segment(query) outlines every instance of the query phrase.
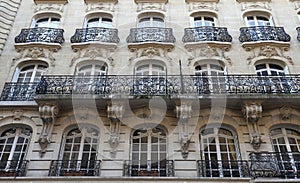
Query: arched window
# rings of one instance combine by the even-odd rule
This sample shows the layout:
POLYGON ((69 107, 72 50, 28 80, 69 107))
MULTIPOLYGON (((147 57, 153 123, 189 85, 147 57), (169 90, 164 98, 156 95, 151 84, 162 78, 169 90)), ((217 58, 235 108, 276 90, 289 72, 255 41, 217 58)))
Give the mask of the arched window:
POLYGON ((158 176, 168 176, 167 165, 167 143, 166 132, 163 128, 159 127, 154 128, 142 129, 135 130, 132 134, 131 141, 131 156, 130 154, 131 167, 128 169, 132 172, 128 173, 132 176, 143 176, 147 175, 158 176))
POLYGON ((0 142, 0 168, 1 170, 12 171, 16 171, 22 168, 24 161, 28 148, 30 139, 32 132, 32 130, 26 127, 13 127, 5 130, 1 133, 0 142))
POLYGON ((211 26, 216 26, 217 22, 217 15, 213 14, 215 13, 207 12, 197 12, 192 14, 191 15, 191 26, 194 27, 211 26))
POLYGON ((299 172, 297 176, 297 174, 300 170, 300 154, 299 156, 300 148, 300 127, 298 126, 296 127, 281 127, 275 128, 270 131, 271 143, 272 141, 273 149, 275 150, 278 163, 281 168, 282 173, 287 177, 291 177, 293 178, 297 177, 299 178, 300 177, 299 172))
POLYGON ((208 76, 220 76, 224 75, 224 70, 223 66, 222 66, 219 64, 211 64, 207 63, 209 64, 197 64, 195 67, 195 75, 208 76))
POLYGON ((63 141, 61 151, 61 159, 62 161, 60 169, 59 175, 63 175, 66 172, 84 172, 84 175, 95 175, 95 171, 97 171, 97 156, 99 141, 99 131, 92 127, 86 126, 81 128, 74 128, 66 133, 63 138, 63 141))
POLYGON ((248 13, 244 16, 245 20, 247 26, 251 27, 252 26, 274 26, 274 23, 272 19, 271 15, 265 12, 252 12, 248 13))
POLYGON ((206 171, 203 173, 205 177, 241 177, 240 151, 238 145, 237 138, 234 132, 229 129, 222 127, 207 127, 201 131, 200 136, 202 157, 202 161, 199 165, 201 169, 206 171))
POLYGON ((112 27, 112 23, 113 17, 111 14, 103 13, 93 13, 86 16, 85 26, 86 28, 97 27, 111 28, 112 27))
POLYGON ((166 75, 166 67, 160 63, 158 62, 153 61, 149 61, 142 64, 137 65, 135 68, 135 74, 141 76, 153 75, 157 75, 161 76, 166 75))
POLYGON ((14 75, 14 79, 12 79, 16 81, 19 83, 38 82, 43 74, 46 73, 47 69, 47 64, 37 63, 35 64, 26 65, 20 68, 17 68, 14 75))
POLYGON ((55 28, 59 28, 60 22, 60 16, 55 14, 50 14, 48 15, 43 15, 37 16, 37 17, 33 19, 31 27, 33 28, 40 27, 55 28))
POLYGON ((106 75, 107 73, 107 65, 105 64, 85 64, 87 65, 83 65, 76 68, 76 75, 81 76, 93 76, 106 75))
POLYGON ((262 64, 259 64, 255 66, 256 70, 256 74, 259 76, 283 76, 285 72, 284 73, 284 68, 276 64, 266 63, 262 64))
POLYGON ((165 27, 164 19, 163 16, 162 16, 158 14, 146 14, 148 15, 144 15, 140 16, 139 20, 138 21, 138 26, 137 26, 138 28, 149 27, 163 27, 161 28, 165 27))

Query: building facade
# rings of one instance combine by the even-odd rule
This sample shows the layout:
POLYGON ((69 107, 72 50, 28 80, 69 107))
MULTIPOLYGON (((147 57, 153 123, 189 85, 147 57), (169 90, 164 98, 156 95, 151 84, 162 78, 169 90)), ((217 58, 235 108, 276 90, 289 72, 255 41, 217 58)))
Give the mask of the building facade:
POLYGON ((300 182, 300 61, 300 32, 298 26, 300 22, 300 0, 294 0, 80 0, 0 0, 0 32, 0 86, 2 90, 0 101, 0 182, 177 182, 236 182, 241 183, 300 182))

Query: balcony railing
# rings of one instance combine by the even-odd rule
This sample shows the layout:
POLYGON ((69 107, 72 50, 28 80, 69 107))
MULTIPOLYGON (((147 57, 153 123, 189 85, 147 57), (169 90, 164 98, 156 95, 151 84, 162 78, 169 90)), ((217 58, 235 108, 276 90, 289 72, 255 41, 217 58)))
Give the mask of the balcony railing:
POLYGON ((245 42, 265 41, 271 41, 288 42, 290 41, 290 37, 285 31, 283 27, 265 26, 255 26, 251 27, 244 27, 240 28, 240 34, 239 38, 240 42, 244 43, 245 42))
POLYGON ((289 178, 300 178, 300 152, 295 153, 289 152, 284 153, 268 152, 263 152, 261 153, 252 153, 250 154, 251 164, 250 168, 251 174, 251 176, 255 178, 260 177, 268 177, 289 178))
POLYGON ((37 87, 38 83, 31 83, 27 82, 29 83, 5 83, 4 88, 1 95, 0 100, 3 101, 33 101, 35 96, 36 89, 36 85, 37 87))
POLYGON ((272 76, 237 75, 217 76, 173 76, 145 76, 123 75, 108 75, 106 76, 42 76, 41 81, 37 88, 37 94, 57 94, 61 95, 82 94, 93 94, 107 96, 113 95, 152 96, 166 95, 170 96, 185 95, 194 95, 196 96, 206 94, 255 94, 296 94, 300 93, 300 75, 272 76))
POLYGON ((71 37, 71 43, 77 43, 96 42, 117 43, 120 41, 120 40, 118 36, 118 30, 116 29, 107 28, 97 27, 93 27, 91 28, 76 29, 76 30, 75 34, 71 37))
POLYGON ((170 43, 174 43, 176 39, 175 38, 172 32, 172 29, 170 28, 151 27, 150 27, 147 27, 143 28, 134 28, 130 29, 130 34, 127 38, 127 43, 140 43, 153 42, 170 43))
POLYGON ((28 162, 27 160, 15 160, 17 161, 12 160, 10 161, 1 161, 0 164, 0 177, 10 177, 25 176, 26 171, 28 162))
POLYGON ((49 172, 49 176, 100 176, 100 169, 101 161, 99 160, 54 160, 50 162, 52 163, 51 164, 49 172))
POLYGON ((63 29, 50 28, 44 27, 37 27, 39 28, 34 28, 22 29, 20 34, 19 35, 15 37, 15 43, 36 43, 34 42, 51 43, 56 43, 60 44, 64 43, 64 39, 63 35, 64 31, 63 29))
POLYGON ((148 176, 169 177, 174 176, 174 161, 172 160, 163 160, 158 162, 148 161, 129 160, 124 162, 124 167, 123 172, 124 170, 124 176, 148 176))
POLYGON ((201 177, 250 177, 249 167, 247 161, 243 161, 223 160, 217 161, 205 160, 198 160, 197 163, 198 176, 201 177))
POLYGON ((185 28, 184 33, 183 39, 182 39, 184 43, 195 42, 213 41, 222 42, 230 42, 232 41, 232 37, 229 34, 227 30, 227 28, 221 27, 205 26, 201 26, 203 27, 185 28))

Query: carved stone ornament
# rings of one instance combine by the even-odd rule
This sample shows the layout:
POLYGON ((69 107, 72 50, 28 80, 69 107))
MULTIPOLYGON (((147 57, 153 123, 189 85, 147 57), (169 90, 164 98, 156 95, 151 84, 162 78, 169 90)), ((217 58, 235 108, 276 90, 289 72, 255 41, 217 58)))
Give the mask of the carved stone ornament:
POLYGON ((42 130, 39 137, 38 142, 39 143, 41 148, 40 153, 41 157, 46 152, 45 150, 50 142, 51 142, 51 135, 52 133, 55 120, 55 117, 58 113, 58 109, 56 105, 49 105, 45 104, 39 107, 40 118, 41 118, 43 123, 42 130))
POLYGON ((294 8, 295 10, 299 10, 300 6, 300 1, 298 0, 291 0, 294 4, 294 8))
POLYGON ((291 115, 292 109, 291 108, 287 106, 284 106, 279 109, 280 111, 280 115, 282 120, 289 120, 291 115))
POLYGON ((279 46, 265 45, 260 45, 262 46, 252 47, 246 47, 246 51, 250 51, 250 55, 247 59, 249 65, 251 64, 252 60, 257 59, 262 59, 269 58, 267 59, 274 58, 274 59, 277 58, 278 60, 278 57, 283 58, 281 59, 286 60, 292 65, 294 65, 292 58, 284 54, 289 50, 289 47, 284 46, 284 47, 279 46))
POLYGON ((21 119, 23 115, 24 111, 20 109, 17 109, 13 111, 13 119, 16 120, 21 120, 21 119))
POLYGON ((202 44, 204 45, 192 46, 193 47, 186 46, 187 50, 191 53, 192 56, 188 59, 188 66, 192 65, 192 62, 197 60, 208 59, 214 59, 218 60, 227 61, 229 65, 232 65, 232 61, 231 60, 225 53, 229 51, 231 47, 227 46, 215 46, 207 44, 202 44))
POLYGON ((95 3, 88 3, 87 5, 86 12, 97 11, 101 11, 114 12, 115 10, 115 3, 113 2, 99 2, 95 3))
POLYGON ((179 106, 176 106, 176 114, 177 118, 179 118, 178 126, 179 128, 179 140, 181 148, 181 153, 183 158, 186 159, 188 156, 189 151, 188 151, 191 140, 190 141, 188 126, 188 121, 191 117, 192 112, 192 108, 190 104, 183 104, 179 106))
POLYGON ((268 10, 270 11, 271 9, 269 3, 270 2, 263 2, 259 1, 261 2, 245 2, 241 3, 241 10, 243 11, 247 10, 260 9, 268 10))
POLYGON ((54 48, 32 47, 22 47, 24 48, 19 48, 15 50, 20 54, 17 57, 13 58, 13 61, 11 66, 14 66, 17 61, 21 60, 25 60, 30 59, 35 60, 40 59, 48 61, 51 65, 51 66, 55 66, 55 60, 56 60, 53 56, 54 53, 58 51, 58 49, 54 48))
POLYGON ((149 46, 151 47, 147 47, 135 49, 131 49, 131 52, 133 52, 133 56, 129 59, 130 62, 134 61, 134 60, 142 57, 147 58, 152 58, 156 56, 161 57, 170 61, 173 60, 168 56, 168 52, 171 50, 165 48, 153 47, 149 46))
POLYGON ((145 3, 138 3, 137 8, 137 12, 146 11, 154 11, 152 10, 160 11, 164 11, 164 12, 166 11, 166 7, 165 3, 156 3, 149 2, 145 3))
POLYGON ((201 10, 201 11, 205 10, 209 10, 218 11, 217 3, 215 2, 193 2, 189 3, 189 10, 190 12, 197 11, 201 10))
POLYGON ((250 143, 253 147, 255 149, 259 149, 262 142, 258 124, 258 120, 262 117, 262 105, 258 102, 247 102, 249 103, 245 103, 244 108, 243 106, 242 112, 244 115, 246 119, 250 137, 250 143))
POLYGON ((108 141, 112 149, 111 154, 112 158, 116 156, 116 150, 120 140, 120 130, 121 122, 120 120, 123 116, 125 109, 124 111, 124 106, 121 104, 110 104, 109 106, 108 104, 107 111, 108 117, 110 120, 110 137, 108 141))
POLYGON ((114 66, 114 60, 112 57, 114 49, 108 48, 104 46, 88 46, 90 47, 82 48, 77 48, 72 50, 77 54, 72 58, 70 65, 71 68, 74 64, 75 63, 80 61, 81 60, 103 60, 110 64, 112 66, 114 66))
POLYGON ((64 9, 64 4, 52 4, 48 3, 50 4, 37 4, 34 10, 35 13, 46 12, 44 11, 48 12, 50 11, 54 12, 63 13, 64 9))

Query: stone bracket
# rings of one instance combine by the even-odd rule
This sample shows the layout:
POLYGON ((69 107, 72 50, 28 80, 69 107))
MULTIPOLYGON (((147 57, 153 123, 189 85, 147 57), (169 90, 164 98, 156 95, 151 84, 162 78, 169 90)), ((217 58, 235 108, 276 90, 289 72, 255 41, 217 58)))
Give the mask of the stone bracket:
POLYGON ((55 120, 55 117, 58 113, 58 109, 56 105, 50 104, 46 104, 39 106, 40 119, 41 118, 43 123, 42 130, 39 137, 38 142, 39 143, 41 148, 40 152, 40 156, 44 156, 42 155, 47 151, 45 151, 48 145, 51 141, 51 135, 52 133, 55 120))

